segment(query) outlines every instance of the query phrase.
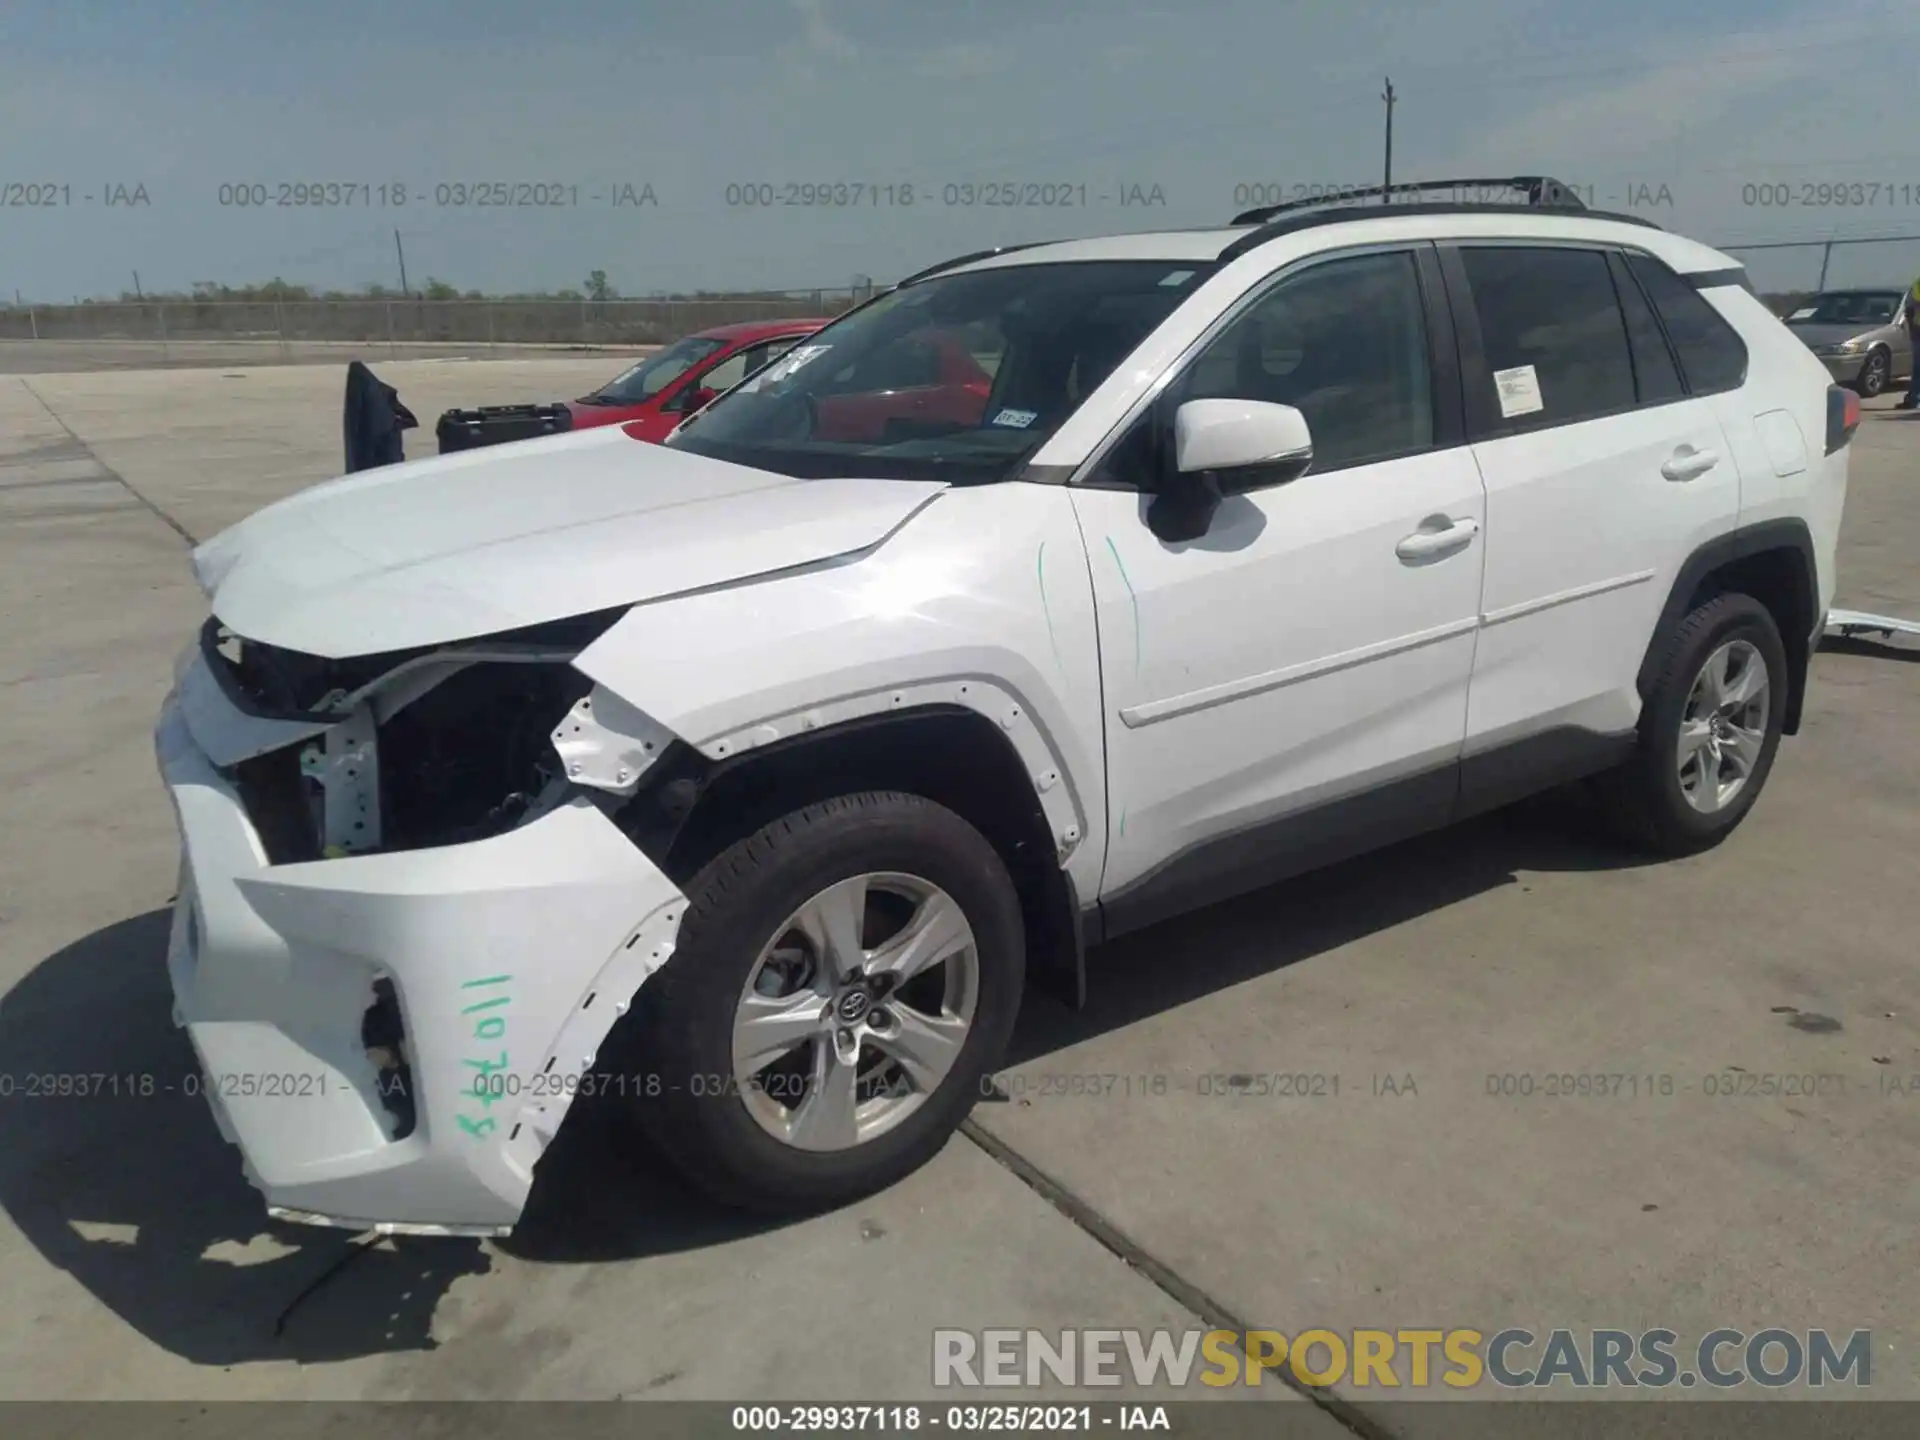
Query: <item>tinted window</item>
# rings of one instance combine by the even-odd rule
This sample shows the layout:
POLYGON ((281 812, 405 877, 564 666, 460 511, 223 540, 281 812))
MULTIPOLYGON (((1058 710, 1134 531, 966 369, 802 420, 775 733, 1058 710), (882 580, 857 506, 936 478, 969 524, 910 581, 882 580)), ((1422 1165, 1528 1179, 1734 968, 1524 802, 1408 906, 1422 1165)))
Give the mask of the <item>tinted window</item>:
POLYGON ((591 398, 610 404, 635 404, 652 398, 696 365, 724 347, 724 341, 709 338, 687 337, 660 351, 626 371, 605 385, 591 398))
POLYGON ((1628 261, 1645 288, 1679 356, 1682 371, 1692 394, 1704 394, 1738 388, 1746 380, 1747 350, 1736 331, 1691 284, 1654 257, 1633 254, 1628 261))
POLYGON ((1010 477, 1132 350, 1204 281, 1204 267, 1167 261, 1091 261, 1009 265, 937 275, 895 290, 843 317, 745 380, 672 436, 672 447, 795 476, 867 476, 986 484, 1010 477))
POLYGON ((1656 319, 1637 283, 1624 264, 1615 259, 1613 274, 1628 333, 1639 402, 1644 405, 1664 403, 1684 397, 1685 391, 1671 351, 1656 319))
POLYGON ((1626 326, 1603 252, 1567 248, 1471 247, 1461 250, 1491 374, 1478 382, 1493 388, 1497 413, 1509 429, 1528 429, 1561 424, 1631 409, 1637 400, 1626 326))
POLYGON ((826 388, 829 393, 887 392, 938 385, 941 378, 941 350, 933 335, 924 333, 904 337, 868 356, 856 364, 847 366, 834 373, 826 388))
POLYGON ((1289 404, 1304 412, 1313 437, 1315 473, 1420 450, 1434 444, 1433 406, 1424 315, 1413 256, 1403 253, 1360 256, 1317 265, 1281 283, 1239 317, 1197 359, 1181 392, 1184 398, 1242 398, 1289 404))
POLYGON ((700 377, 700 387, 717 392, 728 389, 793 345, 795 341, 788 339, 743 348, 715 365, 700 377))
POLYGON ((1867 292, 1845 291, 1823 293, 1806 302, 1803 307, 1794 311, 1789 319, 1814 324, 1841 324, 1880 325, 1892 323, 1903 298, 1899 292, 1867 292))

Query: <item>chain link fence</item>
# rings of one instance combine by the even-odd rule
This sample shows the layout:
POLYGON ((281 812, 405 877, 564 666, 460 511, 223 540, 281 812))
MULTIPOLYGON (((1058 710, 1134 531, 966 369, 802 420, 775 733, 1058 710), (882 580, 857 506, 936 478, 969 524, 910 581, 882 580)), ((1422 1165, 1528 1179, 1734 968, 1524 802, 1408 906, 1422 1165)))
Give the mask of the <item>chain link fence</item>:
POLYGON ((392 298, 262 301, 178 300, 0 308, 0 340, 55 343, 78 341, 160 345, 201 342, 258 343, 282 347, 336 343, 363 346, 538 346, 619 348, 661 344, 709 327, 740 322, 837 315, 872 294, 871 286, 722 298, 631 300, 428 300, 392 298))
MULTIPOLYGON (((1762 298, 1779 314, 1785 315, 1815 294, 1828 288, 1838 258, 1848 278, 1833 281, 1839 286, 1883 286, 1904 290, 1920 270, 1920 234, 1892 235, 1731 244, 1718 247, 1749 264, 1748 256, 1765 252, 1770 262, 1776 257, 1795 259, 1796 285, 1773 285, 1762 291, 1762 298)), ((1769 267, 1776 276, 1787 272, 1776 264, 1769 267)))

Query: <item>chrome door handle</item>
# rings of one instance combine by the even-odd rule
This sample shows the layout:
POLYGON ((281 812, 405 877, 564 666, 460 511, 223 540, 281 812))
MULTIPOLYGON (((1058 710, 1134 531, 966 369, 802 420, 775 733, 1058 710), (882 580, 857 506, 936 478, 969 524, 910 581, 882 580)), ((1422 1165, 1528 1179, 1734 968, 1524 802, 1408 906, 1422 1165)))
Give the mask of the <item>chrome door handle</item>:
POLYGON ((1468 545, 1478 530, 1478 522, 1471 518, 1456 519, 1442 515, 1435 515, 1422 522, 1422 527, 1401 540, 1396 547, 1396 553, 1402 560, 1413 561, 1432 558, 1450 553, 1468 545))
POLYGON ((1661 468, 1661 472, 1667 480, 1679 482, 1689 481, 1716 467, 1720 459, 1717 452, 1709 450, 1695 450, 1689 446, 1682 446, 1661 468))

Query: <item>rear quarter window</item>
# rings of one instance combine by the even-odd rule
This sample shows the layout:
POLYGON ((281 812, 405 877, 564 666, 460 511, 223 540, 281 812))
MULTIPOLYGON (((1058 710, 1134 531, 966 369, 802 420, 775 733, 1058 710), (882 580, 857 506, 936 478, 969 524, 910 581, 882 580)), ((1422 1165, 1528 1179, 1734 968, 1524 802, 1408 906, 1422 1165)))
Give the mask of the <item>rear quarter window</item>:
POLYGON ((1738 388, 1745 383, 1748 365, 1747 348, 1738 333, 1690 283, 1657 258, 1643 254, 1629 254, 1627 264, 1644 289, 1672 343, 1690 392, 1696 395, 1722 392, 1738 388))

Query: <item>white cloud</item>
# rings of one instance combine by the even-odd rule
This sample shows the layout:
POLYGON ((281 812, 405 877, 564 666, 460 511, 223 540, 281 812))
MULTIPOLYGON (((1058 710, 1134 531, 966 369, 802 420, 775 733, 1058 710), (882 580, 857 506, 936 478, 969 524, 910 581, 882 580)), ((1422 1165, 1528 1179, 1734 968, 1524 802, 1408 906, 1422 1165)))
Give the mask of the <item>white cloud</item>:
POLYGON ((801 22, 801 37, 780 47, 778 57, 780 64, 797 78, 810 82, 818 78, 817 61, 844 62, 858 54, 858 47, 852 39, 833 24, 826 11, 826 0, 788 0, 801 22))
MULTIPOLYGON (((1554 172, 1570 180, 1672 181, 1705 204, 1727 187, 1727 177, 1753 174, 1781 161, 1792 138, 1829 158, 1862 149, 1849 116, 1860 108, 1860 72, 1850 58, 1854 48, 1883 46, 1902 54, 1919 38, 1910 19, 1898 26, 1881 7, 1858 3, 1810 17, 1723 36, 1662 37, 1596 72, 1546 59, 1513 68, 1504 79, 1545 97, 1479 129, 1437 164, 1419 155, 1409 170, 1459 174, 1554 172)), ((1491 93, 1497 94, 1503 76, 1487 76, 1491 93)))

